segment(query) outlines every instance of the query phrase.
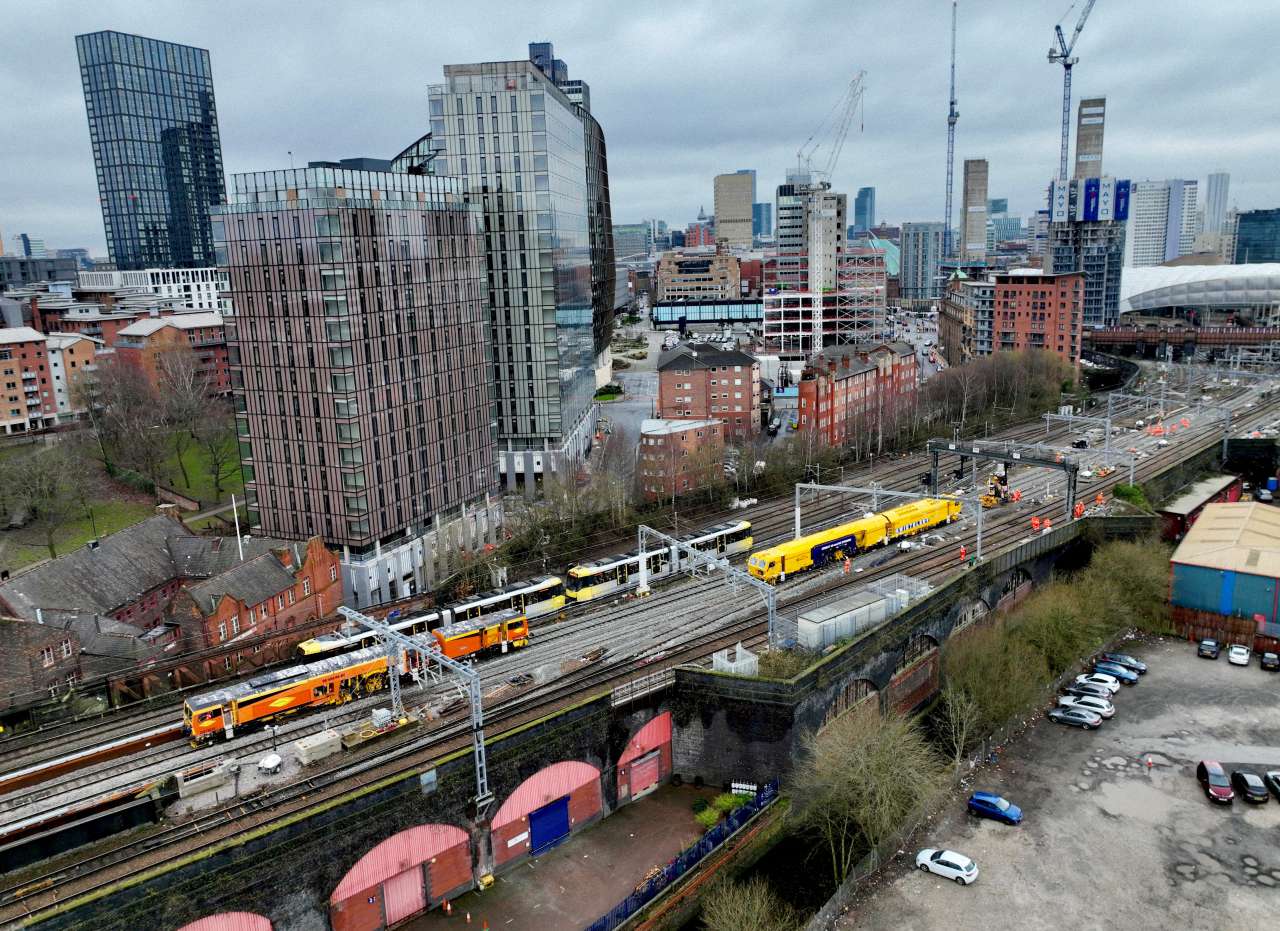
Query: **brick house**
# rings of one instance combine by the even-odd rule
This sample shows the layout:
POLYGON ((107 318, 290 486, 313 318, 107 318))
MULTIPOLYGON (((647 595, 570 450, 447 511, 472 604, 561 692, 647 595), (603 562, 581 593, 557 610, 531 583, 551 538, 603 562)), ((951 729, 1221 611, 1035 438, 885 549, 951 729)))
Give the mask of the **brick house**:
POLYGON ((856 431, 869 429, 878 421, 889 423, 915 405, 918 387, 918 363, 915 350, 906 343, 889 342, 858 349, 849 346, 828 348, 815 357, 802 374, 798 387, 798 426, 800 430, 816 430, 826 444, 835 446, 849 443, 856 431))
POLYGON ((658 416, 663 419, 719 419, 725 423, 725 441, 749 441, 760 432, 760 403, 761 383, 759 361, 749 354, 738 349, 724 350, 710 344, 689 343, 663 353, 659 360, 658 416))
POLYGON ((723 421, 715 419, 685 420, 645 419, 641 425, 637 467, 637 480, 646 499, 651 500, 688 493, 706 485, 714 479, 723 478, 725 431, 723 421))
POLYGON ((57 694, 80 679, 80 643, 75 633, 60 628, 22 619, 0 617, 0 635, 3 639, 3 647, 0 651, 0 711, 27 705, 57 694))
POLYGON ((113 344, 117 358, 122 362, 139 366, 145 372, 153 385, 158 383, 157 357, 165 352, 188 346, 196 356, 201 373, 208 377, 213 394, 223 394, 230 391, 230 369, 223 317, 219 312, 196 312, 138 320, 118 331, 113 344))
POLYGON ((5 434, 28 432, 55 425, 57 418, 57 404, 48 364, 45 335, 29 327, 0 328, 0 426, 5 434))

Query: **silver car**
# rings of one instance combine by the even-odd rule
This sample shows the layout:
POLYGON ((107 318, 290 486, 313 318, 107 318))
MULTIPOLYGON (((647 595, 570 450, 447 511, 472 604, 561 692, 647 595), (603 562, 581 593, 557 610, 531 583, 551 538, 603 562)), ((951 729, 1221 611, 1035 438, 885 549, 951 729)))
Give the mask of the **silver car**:
POLYGON ((1098 727, 1102 721, 1101 716, 1091 711, 1075 708, 1054 707, 1048 711, 1048 717, 1058 723, 1080 727, 1086 730, 1098 727))
POLYGON ((1064 695, 1059 697, 1057 703, 1059 707, 1081 709, 1098 715, 1105 719, 1111 718, 1115 713, 1115 707, 1111 702, 1105 699, 1093 696, 1071 695, 1064 695))

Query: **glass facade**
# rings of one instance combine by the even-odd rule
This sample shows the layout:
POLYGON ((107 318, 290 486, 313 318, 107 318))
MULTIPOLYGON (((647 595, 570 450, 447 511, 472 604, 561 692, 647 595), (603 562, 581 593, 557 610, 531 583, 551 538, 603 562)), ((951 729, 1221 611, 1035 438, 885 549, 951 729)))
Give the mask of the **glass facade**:
POLYGON ((225 201, 223 169, 209 53, 203 49, 110 31, 78 35, 76 42, 108 251, 118 270, 131 270, 152 267, 204 267, 214 264, 208 209, 225 201))
POLYGON ((1280 262, 1280 208, 1240 212, 1238 219, 1235 258, 1235 264, 1250 264, 1280 262))
POLYGON ((495 412, 501 449, 505 452, 530 450, 563 451, 570 458, 580 457, 589 441, 594 377, 593 295, 586 134, 576 106, 529 60, 445 66, 446 83, 429 87, 431 145, 436 148, 435 172, 460 178, 472 201, 480 204, 484 212, 490 306, 494 351, 495 412))

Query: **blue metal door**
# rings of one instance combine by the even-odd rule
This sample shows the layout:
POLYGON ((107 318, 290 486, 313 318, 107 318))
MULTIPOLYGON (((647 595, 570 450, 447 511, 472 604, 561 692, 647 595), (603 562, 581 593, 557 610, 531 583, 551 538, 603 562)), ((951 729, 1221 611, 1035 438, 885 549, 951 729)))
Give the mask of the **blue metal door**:
POLYGON ((569 834, 569 798, 567 795, 531 812, 529 816, 531 851, 534 856, 539 855, 554 846, 569 834))

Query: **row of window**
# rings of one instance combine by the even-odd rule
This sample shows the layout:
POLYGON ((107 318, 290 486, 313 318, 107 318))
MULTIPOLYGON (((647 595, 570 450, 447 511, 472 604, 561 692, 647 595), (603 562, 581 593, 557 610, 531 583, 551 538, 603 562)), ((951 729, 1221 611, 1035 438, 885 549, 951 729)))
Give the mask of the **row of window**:
POLYGON ((43 647, 40 654, 42 666, 47 668, 53 665, 58 657, 64 659, 72 657, 73 651, 72 640, 68 638, 61 641, 56 648, 52 646, 43 647))

